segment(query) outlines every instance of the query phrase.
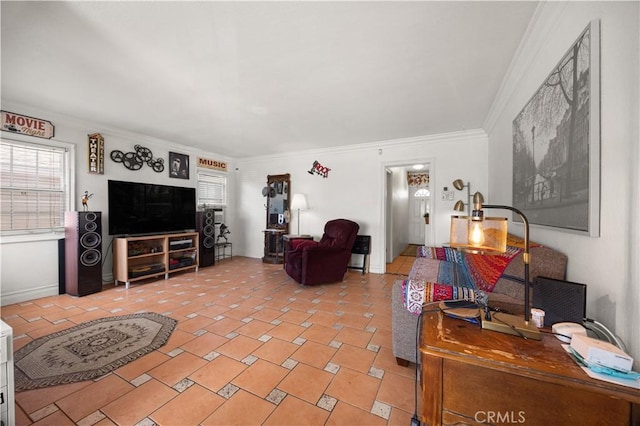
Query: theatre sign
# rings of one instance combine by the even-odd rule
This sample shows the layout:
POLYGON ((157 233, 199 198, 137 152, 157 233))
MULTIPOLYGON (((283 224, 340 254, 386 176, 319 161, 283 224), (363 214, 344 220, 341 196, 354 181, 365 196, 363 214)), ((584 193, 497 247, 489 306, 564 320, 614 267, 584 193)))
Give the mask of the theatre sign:
POLYGON ((13 113, 5 111, 1 111, 1 116, 2 130, 20 134, 50 139, 54 136, 54 125, 49 121, 13 113))

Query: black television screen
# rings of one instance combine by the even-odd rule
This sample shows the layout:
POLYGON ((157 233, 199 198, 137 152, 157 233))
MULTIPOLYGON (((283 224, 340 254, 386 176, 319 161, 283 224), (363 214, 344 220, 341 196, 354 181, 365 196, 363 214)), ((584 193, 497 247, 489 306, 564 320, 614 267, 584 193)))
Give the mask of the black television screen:
POLYGON ((196 211, 196 199, 195 188, 178 187, 161 185, 109 180, 108 185, 108 201, 109 235, 131 235, 178 232, 195 229, 196 211))

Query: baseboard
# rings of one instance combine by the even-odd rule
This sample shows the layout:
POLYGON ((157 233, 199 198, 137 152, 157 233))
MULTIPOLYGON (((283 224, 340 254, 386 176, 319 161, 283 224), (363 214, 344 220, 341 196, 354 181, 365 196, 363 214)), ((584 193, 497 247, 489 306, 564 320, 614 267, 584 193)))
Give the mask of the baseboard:
MULTIPOLYGON (((59 295, 59 290, 58 281, 55 284, 49 285, 17 291, 9 292, 0 291, 0 306, 4 306, 33 300, 41 298, 59 295)), ((103 285, 113 282, 113 274, 102 275, 103 285)))
POLYGON ((55 284, 28 289, 28 290, 16 291, 5 293, 3 291, 0 295, 1 299, 1 305, 4 306, 16 303, 20 303, 46 297, 57 296, 59 292, 58 283, 56 282, 55 284))

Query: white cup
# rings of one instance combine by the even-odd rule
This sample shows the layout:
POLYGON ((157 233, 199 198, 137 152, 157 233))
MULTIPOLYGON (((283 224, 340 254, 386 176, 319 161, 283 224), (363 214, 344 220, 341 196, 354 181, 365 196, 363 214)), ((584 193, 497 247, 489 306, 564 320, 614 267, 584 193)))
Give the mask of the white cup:
POLYGON ((533 322, 536 327, 541 328, 545 325, 544 324, 545 311, 541 309, 536 308, 532 308, 531 311, 531 318, 533 322))

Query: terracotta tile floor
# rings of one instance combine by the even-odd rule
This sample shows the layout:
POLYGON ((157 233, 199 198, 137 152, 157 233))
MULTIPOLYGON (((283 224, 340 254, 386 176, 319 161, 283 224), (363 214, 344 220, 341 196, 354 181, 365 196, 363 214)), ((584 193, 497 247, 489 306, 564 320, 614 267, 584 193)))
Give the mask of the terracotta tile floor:
POLYGON ((387 264, 386 269, 387 274, 403 275, 408 276, 408 275, 415 260, 416 256, 407 256, 401 255, 396 258, 391 264, 387 264))
POLYGON ((178 319, 178 326, 165 346, 96 380, 16 393, 17 425, 240 425, 409 425, 414 405, 414 367, 398 367, 391 351, 391 286, 404 273, 411 257, 402 256, 388 266, 389 274, 362 274, 358 271, 348 271, 343 282, 326 285, 306 287, 296 283, 285 274, 281 265, 264 264, 258 259, 234 257, 198 271, 171 275, 168 280, 152 280, 132 285, 128 291, 122 286, 106 286, 102 292, 79 298, 66 295, 54 296, 1 307, 2 319, 13 327, 15 350, 36 338, 96 318, 150 311, 178 319))

